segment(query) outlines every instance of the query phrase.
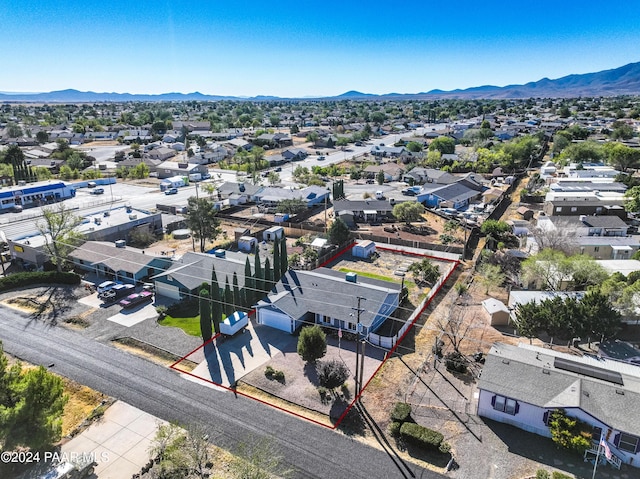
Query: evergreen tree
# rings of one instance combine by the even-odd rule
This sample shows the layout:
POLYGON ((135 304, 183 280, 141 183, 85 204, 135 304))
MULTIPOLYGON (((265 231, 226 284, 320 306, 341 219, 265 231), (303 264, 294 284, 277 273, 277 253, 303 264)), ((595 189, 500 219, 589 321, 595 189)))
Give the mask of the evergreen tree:
POLYGON ((212 268, 211 291, 211 319, 213 324, 214 330, 216 334, 220 333, 220 323, 222 320, 223 309, 221 299, 221 294, 219 285, 217 279, 216 273, 214 268, 212 268))
POLYGON ((273 252, 273 282, 276 283, 278 282, 281 276, 281 272, 280 268, 281 266, 280 255, 281 249, 280 245, 281 239, 276 239, 274 243, 273 252))
POLYGON ((234 311, 239 310, 242 306, 241 302, 239 285, 238 280, 237 274, 234 270, 232 282, 233 288, 233 297, 234 311))
POLYGON ((225 281, 224 298, 223 310, 224 310, 226 316, 228 317, 232 315, 234 311, 233 312, 234 307, 233 302, 233 293, 231 288, 229 284, 228 276, 225 281))
POLYGON ((262 293, 264 290, 264 275, 259 255, 259 250, 256 250, 255 259, 254 273, 255 283, 255 291, 254 302, 262 298, 262 293))
POLYGON ((209 290, 209 285, 205 283, 200 291, 199 302, 200 321, 201 333, 204 342, 208 341, 212 336, 211 306, 209 290))
POLYGON ((281 240, 280 247, 281 245, 280 260, 281 264, 280 265, 280 275, 281 277, 285 275, 288 269, 288 257, 286 237, 284 235, 281 240))
POLYGON ((243 291, 244 291, 244 300, 243 305, 248 309, 250 309, 254 302, 255 292, 255 280, 253 277, 251 270, 249 258, 247 256, 245 264, 245 272, 244 270, 245 279, 243 291))
POLYGON ((272 288, 274 283, 273 282, 273 271, 271 268, 269 258, 266 258, 264 268, 264 293, 268 293, 272 288))

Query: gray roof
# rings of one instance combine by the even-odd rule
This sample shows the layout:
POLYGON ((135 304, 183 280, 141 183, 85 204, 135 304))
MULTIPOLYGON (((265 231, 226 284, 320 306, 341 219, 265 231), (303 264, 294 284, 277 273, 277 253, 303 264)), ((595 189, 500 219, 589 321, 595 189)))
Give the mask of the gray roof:
POLYGON ((88 241, 77 248, 69 255, 72 260, 81 260, 92 265, 103 264, 115 272, 126 272, 135 274, 154 263, 165 263, 165 267, 169 267, 171 263, 170 258, 162 258, 154 255, 144 254, 138 250, 134 250, 129 247, 125 248, 117 248, 113 243, 109 243, 88 241))
POLYGON ((577 228, 582 227, 603 228, 626 229, 628 227, 624 221, 618 217, 613 215, 596 215, 598 216, 592 215, 587 216, 581 215, 584 217, 576 216, 550 216, 546 217, 546 221, 550 221, 557 227, 564 227, 577 228))
POLYGON ((330 194, 326 188, 318 186, 310 186, 298 190, 294 190, 285 188, 271 187, 265 187, 255 196, 261 201, 277 202, 288 199, 300 199, 309 201, 321 196, 330 194))
POLYGON ((262 189, 262 186, 249 183, 225 182, 218 187, 217 190, 221 195, 226 196, 233 194, 245 194, 251 196, 262 189))
POLYGON ((445 185, 420 194, 419 195, 418 201, 425 201, 419 198, 431 194, 440 198, 444 201, 455 203, 473 198, 479 194, 476 190, 470 188, 458 182, 456 183, 445 185))
POLYGON ((288 271, 282 279, 278 282, 269 296, 258 304, 258 307, 267 307, 272 305, 292 318, 299 319, 309 312, 320 314, 350 322, 356 323, 355 317, 349 315, 354 313, 357 306, 357 297, 365 298, 360 305, 364 310, 360 316, 360 321, 366 328, 370 327, 375 317, 379 314, 392 314, 392 310, 384 311, 385 303, 389 304, 389 298, 398 296, 401 288, 400 284, 359 276, 356 283, 346 281, 345 273, 325 268, 319 268, 312 271, 288 271))
POLYGON ((495 343, 489 352, 479 382, 480 389, 531 404, 543 408, 579 408, 610 427, 635 435, 640 435, 640 415, 628 413, 635 409, 640 402, 640 368, 608 359, 586 356, 580 357, 523 344, 517 346, 495 343), (622 379, 623 385, 594 377, 588 372, 581 374, 559 366, 560 361, 573 367, 580 367, 592 371, 613 373, 622 379))
MULTIPOLYGON (((213 268, 215 267, 216 275, 219 287, 223 289, 227 278, 230 285, 232 285, 233 273, 237 273, 238 285, 241 289, 244 285, 244 269, 247 255, 239 253, 226 252, 226 257, 222 259, 211 254, 187 252, 166 271, 154 277, 156 279, 165 276, 171 276, 173 280, 183 285, 186 289, 191 290, 195 289, 204 282, 210 283, 213 268)), ((249 260, 253 271, 253 259, 249 260)))
POLYGON ((393 206, 387 201, 370 199, 372 200, 335 200, 333 203, 334 211, 345 211, 356 212, 368 210, 375 210, 379 212, 390 212, 393 210, 393 206))

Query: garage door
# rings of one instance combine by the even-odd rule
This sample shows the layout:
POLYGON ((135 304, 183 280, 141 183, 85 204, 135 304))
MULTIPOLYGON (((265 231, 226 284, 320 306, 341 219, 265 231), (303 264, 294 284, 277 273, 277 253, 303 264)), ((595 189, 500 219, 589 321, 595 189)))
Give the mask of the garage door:
POLYGON ((293 320, 288 316, 282 313, 270 310, 264 309, 258 309, 258 323, 289 333, 292 333, 294 329, 293 326, 293 320))
POLYGON ((172 299, 179 300, 181 299, 179 287, 171 285, 157 281, 155 283, 155 290, 158 295, 161 295, 172 299))

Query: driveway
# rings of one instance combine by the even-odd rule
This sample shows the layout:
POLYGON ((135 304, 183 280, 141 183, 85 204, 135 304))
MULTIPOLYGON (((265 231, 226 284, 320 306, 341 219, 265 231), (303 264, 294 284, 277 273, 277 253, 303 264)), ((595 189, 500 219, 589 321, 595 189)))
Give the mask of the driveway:
POLYGON ((248 326, 242 333, 237 333, 234 337, 225 339, 219 338, 205 345, 204 350, 205 359, 191 373, 197 377, 230 388, 238 379, 266 363, 273 357, 283 351, 291 351, 296 349, 297 338, 272 328, 261 325, 257 325, 250 321, 248 326))
POLYGON ((125 403, 119 401, 109 407, 102 418, 97 422, 62 446, 61 450, 64 455, 92 455, 97 464, 95 475, 100 479, 119 479, 131 476, 138 473, 150 460, 149 449, 158 427, 166 422, 125 403))
POLYGON ((158 317, 155 307, 155 303, 146 304, 132 308, 124 311, 117 303, 110 305, 104 307, 102 300, 97 297, 97 292, 79 299, 79 302, 93 308, 103 308, 115 313, 106 319, 126 327, 131 327, 147 319, 158 317))

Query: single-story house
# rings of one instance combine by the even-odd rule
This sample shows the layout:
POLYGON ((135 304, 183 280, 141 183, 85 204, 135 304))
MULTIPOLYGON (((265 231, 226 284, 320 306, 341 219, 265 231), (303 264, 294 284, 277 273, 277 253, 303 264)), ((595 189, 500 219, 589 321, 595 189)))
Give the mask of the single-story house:
POLYGON ((429 208, 448 207, 460 210, 464 209, 473 200, 479 199, 482 193, 460 182, 451 184, 444 185, 431 189, 424 189, 417 196, 417 201, 422 203, 429 208))
POLYGON ((487 355, 479 382, 478 415, 546 437, 550 437, 549 420, 551 413, 561 409, 569 416, 586 423, 592 428, 592 445, 586 454, 597 454, 599 441, 602 435, 611 453, 601 455, 614 467, 619 468, 621 463, 640 468, 640 415, 632 413, 640 402, 640 370, 637 366, 606 359, 589 356, 577 356, 521 343, 517 346, 495 343, 487 355))
POLYGON ((256 305, 257 322, 292 334, 304 324, 317 324, 354 333, 358 330, 358 321, 361 326, 360 333, 365 337, 370 333, 374 333, 398 307, 401 285, 395 283, 343 273, 325 268, 319 268, 312 271, 299 271, 291 270, 286 273, 267 296, 256 305), (366 298, 366 305, 358 318, 354 311, 358 306, 357 297, 366 298), (326 302, 327 296, 333 299, 326 302))
POLYGON ((385 182, 394 181, 398 181, 401 179, 404 172, 404 168, 394 163, 386 163, 379 165, 371 165, 367 166, 364 170, 365 175, 373 177, 377 176, 381 172, 383 172, 385 182))
POLYGON ((334 211, 334 215, 341 218, 350 216, 354 222, 361 221, 366 222, 373 221, 377 221, 383 218, 392 218, 393 206, 388 201, 371 199, 369 200, 337 200, 333 202, 334 211))
POLYGON ((174 149, 163 147, 155 148, 151 150, 148 154, 149 158, 156 160, 165 161, 172 157, 176 155, 176 151, 174 149))
POLYGON ((114 243, 87 241, 68 255, 76 268, 127 283, 136 284, 148 281, 153 276, 165 270, 171 266, 171 260, 167 257, 146 254, 143 250, 129 247, 116 247, 114 243))
MULTIPOLYGON (((245 267, 247 255, 243 253, 226 252, 224 257, 220 257, 210 254, 190 252, 185 253, 181 258, 177 260, 165 271, 153 277, 156 294, 164 296, 175 300, 179 300, 186 296, 197 295, 199 289, 203 282, 210 283, 214 267, 219 288, 224 289, 226 281, 232 286, 234 274, 237 278, 239 288, 243 289, 245 282, 245 267)), ((253 261, 249 262, 253 267, 253 261)))
POLYGON ((253 202, 257 201, 256 194, 265 187, 249 183, 225 182, 218 187, 216 191, 217 191, 218 200, 229 200, 230 204, 233 205, 243 204, 249 202, 253 202))
POLYGON ((159 179, 163 179, 175 176, 187 176, 190 174, 200 173, 202 175, 208 174, 208 166, 194 163, 181 163, 173 161, 164 161, 156 167, 159 179))

